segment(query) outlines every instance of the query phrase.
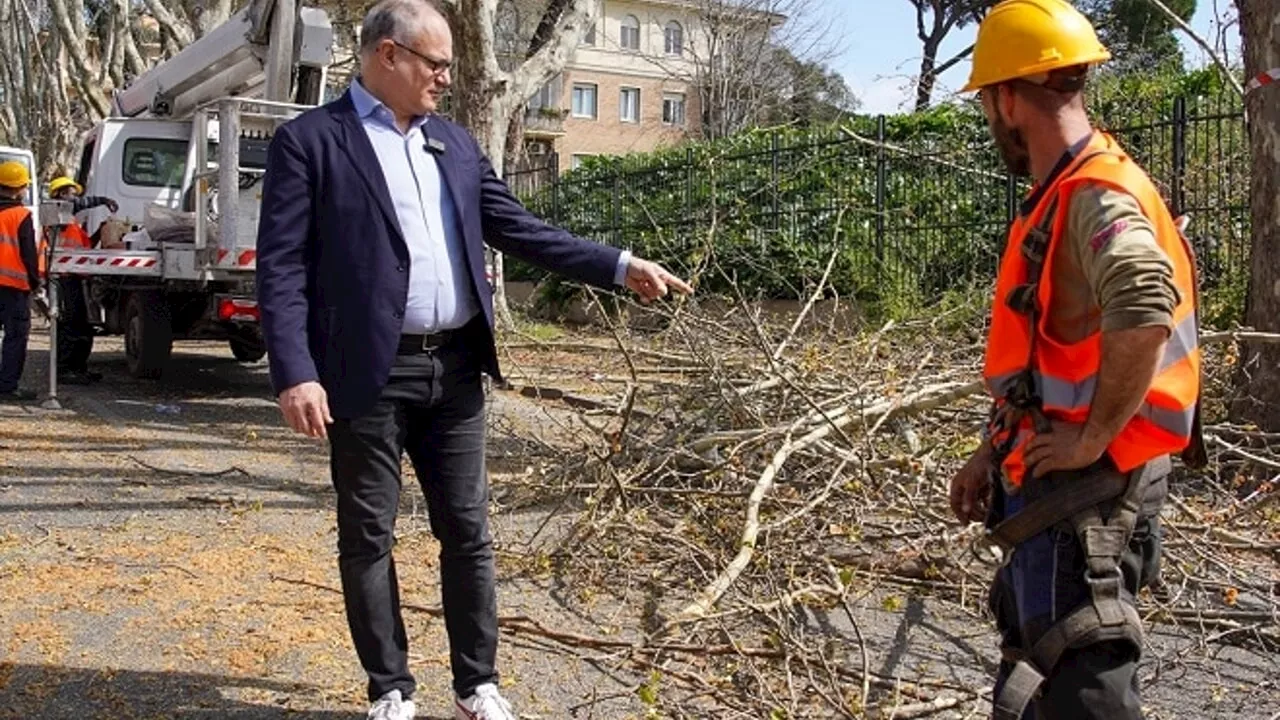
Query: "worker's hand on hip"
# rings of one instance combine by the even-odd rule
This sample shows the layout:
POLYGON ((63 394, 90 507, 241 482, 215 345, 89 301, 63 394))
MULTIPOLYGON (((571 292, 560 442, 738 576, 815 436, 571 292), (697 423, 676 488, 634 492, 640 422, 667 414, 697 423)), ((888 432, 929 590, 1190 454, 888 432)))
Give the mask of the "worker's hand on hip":
POLYGON ((979 522, 985 519, 990 503, 992 459, 991 446, 985 441, 981 446, 951 480, 950 489, 950 504, 954 514, 962 523, 979 522))
POLYGON ((692 294, 693 288, 658 264, 633 256, 629 262, 625 279, 626 286, 641 296, 642 302, 646 303, 667 295, 671 288, 685 294, 692 294))
POLYGON ((1028 441, 1024 454, 1024 463, 1032 477, 1039 478, 1051 472, 1065 470, 1072 470, 1087 467, 1099 459, 1105 451, 1107 443, 1086 433, 1086 425, 1056 421, 1051 421, 1051 432, 1037 434, 1028 441))
POLYGON ((327 425, 334 423, 329 410, 326 392, 319 382, 312 381, 298 384, 279 393, 278 402, 287 423, 295 431, 313 438, 327 438, 327 425))

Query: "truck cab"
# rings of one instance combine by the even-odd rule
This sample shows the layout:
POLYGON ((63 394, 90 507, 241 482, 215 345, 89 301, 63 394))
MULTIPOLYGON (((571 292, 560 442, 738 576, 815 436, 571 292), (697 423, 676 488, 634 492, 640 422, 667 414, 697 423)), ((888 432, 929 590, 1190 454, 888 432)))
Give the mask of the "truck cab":
MULTIPOLYGON (((158 205, 175 211, 181 208, 191 132, 190 123, 166 120, 107 118, 89 131, 83 138, 76 180, 84 189, 86 195, 106 196, 116 201, 119 207, 116 217, 132 226, 142 226, 149 206, 158 205)), ((92 236, 109 215, 107 208, 99 207, 84 212, 79 219, 86 232, 92 236)))

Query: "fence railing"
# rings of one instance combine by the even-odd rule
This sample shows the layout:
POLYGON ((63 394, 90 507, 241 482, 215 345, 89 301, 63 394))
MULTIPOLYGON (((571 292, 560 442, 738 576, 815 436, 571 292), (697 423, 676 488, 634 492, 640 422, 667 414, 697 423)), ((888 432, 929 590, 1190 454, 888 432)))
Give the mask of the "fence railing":
MULTIPOLYGON (((993 277, 1006 226, 1015 216, 1024 187, 1006 172, 982 130, 965 139, 923 136, 906 144, 889 142, 885 117, 864 119, 844 128, 804 135, 775 133, 744 148, 728 150, 699 146, 560 173, 557 157, 508 172, 508 183, 536 213, 577 233, 679 263, 693 264, 714 252, 725 281, 742 282, 758 294, 796 297, 819 277, 834 252, 838 259, 830 281, 838 293, 881 296, 889 292, 929 302, 950 288, 993 277)), ((1239 100, 1179 97, 1142 120, 1111 128, 1103 117, 1098 120, 1147 169, 1175 214, 1190 214, 1192 238, 1208 290, 1248 272, 1248 146, 1239 100)))

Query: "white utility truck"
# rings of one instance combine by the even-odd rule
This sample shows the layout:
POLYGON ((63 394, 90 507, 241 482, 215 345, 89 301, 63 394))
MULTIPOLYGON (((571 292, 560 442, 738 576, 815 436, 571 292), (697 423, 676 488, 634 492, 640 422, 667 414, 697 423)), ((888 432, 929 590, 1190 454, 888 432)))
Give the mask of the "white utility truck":
POLYGON ((175 339, 226 340, 237 358, 255 362, 265 354, 254 290, 257 228, 268 142, 278 125, 323 101, 327 67, 331 64, 333 31, 324 10, 296 5, 296 0, 254 0, 228 21, 138 77, 112 99, 112 114, 84 135, 76 178, 87 195, 108 196, 120 205, 113 219, 102 206, 81 214, 80 222, 89 234, 103 229, 98 249, 53 248, 49 261, 50 273, 78 275, 89 278, 90 317, 100 334, 123 334, 129 370, 134 377, 159 378, 168 363, 175 339))

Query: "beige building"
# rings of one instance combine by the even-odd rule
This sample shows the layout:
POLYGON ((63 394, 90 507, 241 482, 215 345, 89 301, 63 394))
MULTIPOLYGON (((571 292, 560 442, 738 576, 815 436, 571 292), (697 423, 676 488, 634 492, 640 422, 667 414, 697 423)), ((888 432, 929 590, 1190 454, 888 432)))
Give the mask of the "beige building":
POLYGON ((530 101, 525 120, 526 148, 531 156, 559 153, 561 171, 575 168, 582 159, 592 155, 650 151, 698 134, 700 114, 695 78, 698 58, 707 56, 698 46, 697 6, 687 0, 601 0, 593 19, 565 71, 530 101))

